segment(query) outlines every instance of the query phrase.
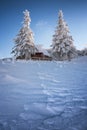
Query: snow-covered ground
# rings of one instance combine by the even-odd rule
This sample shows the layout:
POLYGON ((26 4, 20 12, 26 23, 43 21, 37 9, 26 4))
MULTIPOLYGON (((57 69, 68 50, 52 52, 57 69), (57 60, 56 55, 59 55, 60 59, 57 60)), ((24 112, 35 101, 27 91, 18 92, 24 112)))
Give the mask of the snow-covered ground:
POLYGON ((87 57, 82 57, 69 62, 65 62, 43 61, 16 61, 18 62, 4 61, 0 60, 0 130, 87 130, 87 57))

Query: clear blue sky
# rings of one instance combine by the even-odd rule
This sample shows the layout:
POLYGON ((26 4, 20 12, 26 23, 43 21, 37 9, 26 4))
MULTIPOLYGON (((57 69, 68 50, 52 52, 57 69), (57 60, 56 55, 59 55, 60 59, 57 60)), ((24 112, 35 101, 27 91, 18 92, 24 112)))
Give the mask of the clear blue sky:
POLYGON ((0 0, 0 58, 5 57, 9 57, 10 55, 11 50, 14 45, 13 39, 14 39, 19 30, 22 26, 23 16, 23 12, 26 8, 27 9, 30 11, 31 21, 32 19, 31 26, 32 31, 33 29, 34 34, 35 44, 43 44, 45 48, 49 48, 52 42, 52 36, 54 33, 55 28, 57 24, 58 18, 58 12, 61 8, 62 9, 64 14, 64 18, 68 25, 70 30, 70 32, 73 37, 74 41, 74 45, 79 49, 83 48, 87 46, 87 0, 0 0))

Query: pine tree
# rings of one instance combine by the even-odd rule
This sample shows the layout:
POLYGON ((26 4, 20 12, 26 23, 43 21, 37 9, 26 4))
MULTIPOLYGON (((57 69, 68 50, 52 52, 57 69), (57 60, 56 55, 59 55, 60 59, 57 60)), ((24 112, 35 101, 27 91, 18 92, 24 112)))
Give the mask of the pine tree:
POLYGON ((58 26, 56 27, 55 34, 53 36, 53 42, 51 46, 52 46, 51 53, 53 58, 57 60, 69 60, 73 58, 77 55, 76 52, 76 50, 73 44, 73 41, 72 36, 69 35, 69 30, 68 26, 64 20, 63 17, 63 13, 61 9, 59 12, 59 17, 58 26))
POLYGON ((81 51, 82 53, 81 52, 82 55, 83 56, 87 55, 87 48, 85 48, 81 51))
POLYGON ((31 58, 31 54, 34 54, 37 50, 34 44, 33 33, 31 29, 30 28, 30 24, 31 20, 30 17, 29 12, 30 11, 26 10, 22 13, 24 13, 24 19, 23 26, 20 30, 18 34, 14 40, 15 44, 14 49, 13 47, 12 54, 13 52, 16 59, 19 58, 30 59, 31 58))

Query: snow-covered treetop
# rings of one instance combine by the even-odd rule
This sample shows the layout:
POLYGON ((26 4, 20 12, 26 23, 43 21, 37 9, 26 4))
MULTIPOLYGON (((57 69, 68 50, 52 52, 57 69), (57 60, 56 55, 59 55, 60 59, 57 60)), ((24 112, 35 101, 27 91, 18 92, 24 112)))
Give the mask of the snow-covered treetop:
POLYGON ((23 44, 28 44, 34 46, 33 32, 32 31, 30 27, 31 17, 30 19, 30 14, 28 10, 24 10, 26 11, 23 11, 24 16, 23 29, 22 27, 23 35, 21 35, 25 38, 21 41, 24 42, 21 44, 25 45, 23 44))
POLYGON ((65 34, 65 36, 68 32, 69 34, 69 30, 68 26, 65 21, 63 17, 63 13, 61 9, 58 14, 59 18, 58 25, 57 29, 59 30, 59 34, 65 34))
POLYGON ((63 14, 62 10, 59 10, 59 11, 58 15, 61 20, 63 18, 63 14))
POLYGON ((30 14, 28 10, 24 10, 26 11, 23 11, 24 17, 24 24, 23 22, 24 26, 25 27, 29 28, 29 26, 31 21, 30 14))

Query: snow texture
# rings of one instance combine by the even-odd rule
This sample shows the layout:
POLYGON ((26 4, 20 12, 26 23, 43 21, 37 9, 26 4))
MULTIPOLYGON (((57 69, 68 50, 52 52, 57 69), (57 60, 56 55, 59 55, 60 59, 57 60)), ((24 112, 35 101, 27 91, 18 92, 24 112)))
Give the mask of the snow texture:
POLYGON ((14 62, 10 60, 0 60, 0 130, 87 130, 87 57, 80 57, 82 58, 75 59, 70 62, 65 61, 67 62, 39 61, 14 61, 14 62))

